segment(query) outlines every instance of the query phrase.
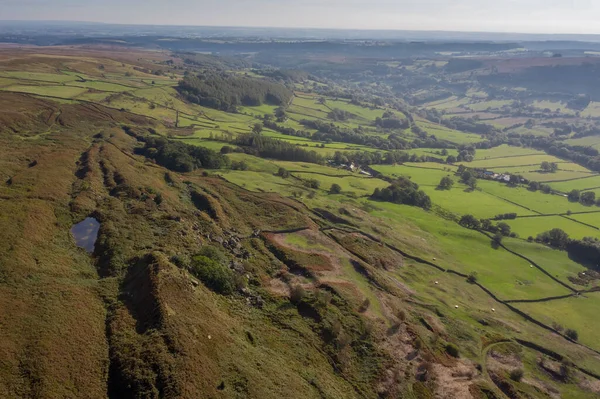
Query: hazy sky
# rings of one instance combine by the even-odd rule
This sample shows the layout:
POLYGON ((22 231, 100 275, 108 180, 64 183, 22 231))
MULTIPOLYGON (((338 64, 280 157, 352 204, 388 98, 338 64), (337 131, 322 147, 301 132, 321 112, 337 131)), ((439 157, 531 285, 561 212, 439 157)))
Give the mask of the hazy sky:
POLYGON ((600 0, 0 0, 0 19, 27 20, 33 19, 50 20, 69 20, 140 24, 299 27, 378 29, 443 30, 552 33, 600 33, 600 0))

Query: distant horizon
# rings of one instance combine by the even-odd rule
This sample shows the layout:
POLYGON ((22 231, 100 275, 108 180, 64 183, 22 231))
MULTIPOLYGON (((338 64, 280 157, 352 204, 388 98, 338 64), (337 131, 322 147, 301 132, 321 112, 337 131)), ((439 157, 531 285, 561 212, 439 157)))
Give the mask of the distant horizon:
POLYGON ((398 31, 451 32, 562 35, 600 35, 600 28, 597 23, 600 18, 600 2, 589 0, 463 0, 247 0, 147 0, 105 0, 101 2, 86 0, 2 0, 2 16, 5 20, 20 21, 69 21, 125 25, 129 24, 159 26, 199 26, 257 28, 320 29, 339 30, 398 31))
POLYGON ((500 35, 552 36, 600 36, 600 33, 586 33, 564 32, 555 33, 547 32, 505 31, 483 30, 467 30, 451 29, 447 30, 443 29, 438 30, 432 29, 374 28, 356 27, 358 28, 342 27, 335 27, 285 26, 253 25, 224 25, 198 24, 152 23, 121 22, 78 20, 44 19, 0 19, 0 25, 4 23, 11 23, 16 24, 20 23, 61 24, 115 25, 120 26, 161 27, 202 28, 232 29, 281 30, 336 31, 379 32, 389 32, 444 33, 500 35))

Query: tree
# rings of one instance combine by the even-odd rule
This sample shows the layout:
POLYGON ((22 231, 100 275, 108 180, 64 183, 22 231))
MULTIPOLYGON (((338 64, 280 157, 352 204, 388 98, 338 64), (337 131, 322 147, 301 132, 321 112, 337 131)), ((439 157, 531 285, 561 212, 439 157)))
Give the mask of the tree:
POLYGON ((478 276, 477 272, 474 271, 470 273, 469 274, 467 277, 467 281, 472 284, 476 283, 477 281, 478 276))
POLYGON ((498 232, 504 236, 509 236, 511 232, 511 226, 506 223, 502 222, 500 223, 498 223, 497 226, 498 232))
POLYGON ((468 187, 472 190, 474 190, 477 186, 477 179, 475 177, 471 177, 466 183, 468 187))
POLYGON ((580 195, 580 201, 583 205, 587 205, 590 206, 595 204, 596 198, 595 192, 591 191, 586 191, 580 195))
POLYGON ((446 176, 442 178, 438 186, 439 189, 446 190, 450 190, 452 187, 454 183, 454 181, 448 176, 446 176))
POLYGON ((562 249, 566 247, 569 242, 569 237, 567 233, 561 229, 557 228, 552 229, 552 230, 542 233, 537 236, 537 240, 541 242, 545 243, 553 247, 562 249))
POLYGON ((342 190, 341 186, 338 184, 335 183, 331 185, 330 192, 332 194, 340 194, 342 190))
POLYGON ((263 130, 263 124, 261 123, 255 123, 252 129, 252 132, 256 134, 260 134, 263 130))
POLYGON ((464 227, 471 229, 478 229, 482 226, 480 222, 477 218, 472 215, 463 215, 459 221, 459 224, 464 227))
POLYGON ((511 370, 510 375, 511 380, 518 382, 523 378, 524 374, 524 373, 523 369, 519 368, 511 370))
POLYGON ((461 174, 461 181, 466 184, 468 184, 468 182, 472 177, 473 179, 473 175, 470 171, 466 170, 461 174))
POLYGON ((572 340, 575 341, 579 340, 578 339, 578 333, 576 330, 572 329, 567 329, 565 332, 565 336, 566 336, 572 340))
POLYGON ((452 164, 456 162, 457 162, 457 158, 455 156, 451 155, 446 158, 446 163, 448 164, 452 164))
POLYGON ((581 194, 579 190, 573 189, 568 195, 568 197, 569 201, 576 202, 577 202, 580 200, 580 196, 581 194))
POLYGON ((492 240, 496 245, 500 245, 502 242, 504 236, 499 232, 497 232, 494 236, 492 240))
POLYGON ((546 161, 545 161, 541 163, 541 170, 544 172, 550 172, 551 168, 550 163, 546 161))
POLYGON ((288 178, 290 175, 289 171, 282 167, 280 167, 278 171, 277 175, 283 178, 288 178))
POLYGON ((558 164, 553 162, 551 163, 550 164, 550 171, 551 173, 555 173, 558 169, 558 164))

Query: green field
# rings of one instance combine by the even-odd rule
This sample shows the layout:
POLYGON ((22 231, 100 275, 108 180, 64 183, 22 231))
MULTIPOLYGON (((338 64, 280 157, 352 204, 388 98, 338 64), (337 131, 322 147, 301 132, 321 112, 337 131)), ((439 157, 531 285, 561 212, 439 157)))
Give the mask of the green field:
POLYGON ((521 238, 527 238, 530 236, 535 238, 538 234, 557 228, 561 229, 568 233, 571 238, 581 239, 581 238, 590 236, 595 237, 599 237, 599 231, 595 229, 567 219, 560 216, 540 216, 542 217, 524 218, 518 218, 514 220, 505 220, 505 222, 509 224, 514 232, 518 233, 521 238))
POLYGON ((462 132, 455 130, 450 129, 441 125, 434 124, 430 122, 422 121, 416 121, 416 125, 427 132, 430 135, 435 135, 437 139, 451 142, 459 144, 465 144, 474 143, 482 141, 481 137, 478 135, 462 132))
POLYGON ((26 93, 35 94, 39 95, 46 96, 58 97, 68 99, 73 98, 81 94, 85 93, 89 89, 76 87, 59 85, 59 86, 46 85, 42 86, 32 85, 14 85, 10 86, 1 88, 2 90, 26 93))
POLYGON ((533 149, 527 148, 510 146, 506 145, 503 145, 489 149, 477 149, 476 151, 475 160, 483 160, 493 158, 518 157, 533 155, 545 155, 544 152, 533 149))
POLYGON ((526 241, 521 239, 507 238, 503 240, 503 245, 512 250, 532 260, 537 264, 542 267, 553 276, 565 283, 574 286, 568 279, 570 277, 577 277, 578 273, 587 271, 588 269, 580 264, 570 259, 568 255, 565 251, 556 250, 549 247, 526 241))
POLYGON ((600 326, 600 320, 597 316, 600 311, 600 293, 589 293, 582 296, 544 303, 517 304, 518 308, 548 324, 557 323, 565 328, 574 328, 578 333, 580 342, 600 351, 600 342, 597 338, 597 333, 600 326))
POLYGON ((574 189, 579 190, 583 190, 596 188, 600 188, 600 176, 590 176, 574 180, 562 182, 554 182, 549 185, 555 190, 567 193, 574 189))
MULTIPOLYGON (((585 214, 578 214, 570 215, 569 218, 600 228, 600 208, 594 207, 589 210, 598 210, 598 212, 591 213, 585 214)), ((595 234, 591 234, 590 236, 600 238, 600 231, 596 231, 595 234)))
POLYGON ((563 162, 562 160, 553 156, 544 154, 540 154, 536 155, 524 155, 513 157, 496 158, 486 159, 477 159, 472 162, 466 163, 463 162, 464 165, 473 168, 486 168, 490 169, 497 168, 528 165, 534 166, 541 165, 541 163, 545 161, 550 162, 563 162))
POLYGON ((524 187, 510 187, 506 184, 494 181, 478 180, 478 187, 486 192, 515 203, 541 214, 558 214, 565 213, 569 210, 573 212, 584 212, 594 209, 579 203, 570 202, 567 198, 558 195, 546 194, 540 191, 533 192, 524 187))
POLYGON ((490 239, 477 232, 463 228, 453 222, 444 220, 431 213, 413 207, 384 203, 376 203, 377 210, 371 213, 383 220, 393 228, 397 228, 409 236, 413 234, 426 240, 426 245, 423 249, 424 255, 428 258, 435 256, 442 267, 449 268, 466 274, 476 271, 479 281, 502 298, 519 298, 532 299, 548 296, 569 294, 567 290, 536 269, 529 268, 529 263, 502 249, 493 249, 490 243, 490 239))
POLYGON ((376 188, 384 188, 390 185, 388 183, 379 179, 364 177, 357 177, 353 176, 345 177, 334 177, 308 173, 301 173, 295 172, 291 175, 306 180, 314 179, 320 182, 320 189, 328 191, 333 184, 337 184, 341 186, 343 194, 347 195, 366 196, 370 196, 376 188))
MULTIPOLYGON (((374 165, 372 168, 386 176, 393 177, 399 177, 401 176, 409 178, 416 183, 420 185, 437 187, 441 179, 446 176, 450 176, 455 180, 459 180, 454 177, 452 171, 445 171, 436 167, 434 170, 430 164, 422 163, 414 163, 415 166, 395 165, 374 165)), ((434 164, 436 166, 442 164, 434 164)))

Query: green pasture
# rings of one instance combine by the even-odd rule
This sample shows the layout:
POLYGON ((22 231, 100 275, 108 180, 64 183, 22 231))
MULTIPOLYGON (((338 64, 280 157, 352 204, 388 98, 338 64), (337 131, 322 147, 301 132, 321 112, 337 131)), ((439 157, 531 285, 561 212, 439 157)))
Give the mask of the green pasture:
POLYGON ((589 293, 581 296, 541 303, 531 303, 515 304, 519 309, 531 315, 541 321, 550 325, 553 323, 559 323, 565 329, 570 328, 575 329, 578 333, 580 342, 600 351, 600 342, 598 339, 598 332, 600 328, 600 318, 597 317, 600 312, 600 293, 589 293))
POLYGON ((467 214, 471 214, 479 218, 491 218, 498 214, 511 213, 516 213, 519 215, 531 215, 535 213, 478 190, 472 191, 468 191, 464 185, 460 184, 456 184, 451 190, 440 190, 431 186, 423 186, 422 189, 430 196, 432 203, 458 216, 467 214))
POLYGON ((549 182, 567 180, 572 179, 576 179, 590 176, 590 172, 582 171, 576 171, 562 170, 563 165, 567 165, 563 167, 570 167, 574 164, 559 164, 559 171, 552 173, 545 173, 537 171, 528 171, 521 173, 524 178, 531 181, 544 182, 549 182))
POLYGON ((361 196, 370 196, 376 188, 385 188, 390 184, 380 179, 354 176, 340 177, 324 176, 319 174, 309 173, 303 173, 293 172, 292 175, 304 180, 311 180, 313 179, 319 181, 321 190, 328 191, 334 183, 341 186, 342 190, 341 195, 361 196))
POLYGON ((471 162, 463 162, 464 165, 473 168, 486 168, 490 169, 495 168, 509 167, 513 166, 538 165, 545 161, 550 162, 564 162, 560 159, 551 155, 541 154, 536 155, 525 155, 513 157, 509 157, 485 159, 477 159, 471 162))
POLYGON ((510 225, 513 231, 517 233, 522 238, 527 238, 530 236, 535 238, 538 234, 557 228, 564 230, 571 238, 580 239, 584 237, 591 236, 597 237, 599 232, 598 230, 584 225, 560 216, 539 216, 541 217, 523 218, 518 218, 514 220, 507 220, 503 221, 510 225))
POLYGON ((455 270, 466 274, 477 272, 478 281, 503 299, 513 299, 517 298, 532 299, 548 296, 568 294, 568 290, 555 282, 538 270, 529 267, 529 263, 501 248, 493 249, 490 239, 478 232, 464 228, 453 222, 442 219, 430 212, 424 211, 418 208, 408 206, 375 202, 378 210, 370 212, 374 215, 378 216, 400 232, 413 231, 426 242, 423 249, 428 259, 436 255, 436 263, 443 267, 455 270))
POLYGON ((573 212, 580 212, 589 211, 590 208, 579 203, 575 202, 571 202, 566 198, 558 195, 546 194, 541 191, 537 191, 533 192, 522 186, 516 187, 511 187, 504 183, 494 181, 482 180, 478 180, 478 187, 485 192, 502 198, 543 214, 558 214, 565 213, 570 210, 573 212))
POLYGON ((588 117, 588 116, 593 118, 600 117, 600 102, 591 102, 585 110, 581 112, 581 116, 584 117, 588 117))
MULTIPOLYGON (((576 214, 568 216, 569 218, 600 228, 600 208, 594 207, 588 209, 593 210, 597 210, 599 211, 594 213, 580 214, 576 214)), ((592 237, 600 238, 600 230, 595 230, 594 234, 590 234, 591 238, 592 237)))
POLYGON ((600 188, 600 176, 596 175, 588 176, 574 180, 567 181, 563 182, 553 182, 549 184, 555 190, 567 193, 574 189, 579 190, 583 190, 596 188, 600 188))
POLYGON ((443 126, 434 124, 429 122, 425 122, 415 121, 416 125, 424 130, 431 135, 435 135, 437 139, 459 144, 467 144, 474 143, 482 141, 481 136, 474 134, 461 132, 459 131, 450 129, 443 126))
POLYGON ((466 98, 460 98, 453 96, 448 98, 424 104, 423 106, 426 108, 449 109, 457 108, 462 105, 466 105, 470 103, 472 99, 466 98))
POLYGON ((59 73, 28 72, 24 71, 0 71, 0 77, 4 77, 22 80, 40 81, 44 82, 55 83, 62 83, 71 82, 79 79, 75 76, 59 73))
POLYGON ((488 149, 476 149, 475 161, 497 158, 518 157, 522 156, 537 155, 545 155, 544 151, 540 151, 528 148, 520 147, 515 147, 504 144, 497 147, 492 148, 488 149))
POLYGON ((441 179, 446 176, 452 177, 456 182, 458 179, 452 171, 445 171, 438 168, 434 169, 426 169, 425 167, 421 167, 421 163, 418 163, 416 167, 411 167, 403 165, 373 165, 372 168, 386 176, 393 177, 399 177, 401 176, 409 178, 414 182, 420 185, 437 187, 441 179))
POLYGON ((14 92, 20 92, 45 96, 59 97, 68 99, 73 98, 81 94, 85 93, 88 89, 76 87, 59 85, 58 86, 48 85, 12 85, 14 86, 2 87, 0 90, 14 92))
MULTIPOLYGON (((597 148, 600 146, 600 136, 586 136, 588 137, 576 138, 564 140, 564 144, 565 143, 572 146, 588 146, 592 147, 597 148)), ((600 111, 600 106, 599 108, 599 113, 600 111)))
MULTIPOLYGON (((377 117, 381 117, 385 111, 385 109, 377 108, 368 108, 362 107, 358 105, 352 104, 348 101, 342 100, 337 100, 327 99, 326 106, 343 110, 351 113, 355 115, 364 122, 372 123, 377 117)), ((402 116, 401 112, 396 111, 397 116, 402 116)))
MULTIPOLYGON (((575 286, 567 279, 570 277, 577 277, 578 273, 584 272, 588 269, 576 262, 570 259, 566 251, 557 250, 534 242, 525 241, 521 239, 505 238, 502 243, 509 249, 527 257, 543 268, 553 276, 570 285, 575 286)), ((584 287, 579 286, 580 289, 584 287)))

